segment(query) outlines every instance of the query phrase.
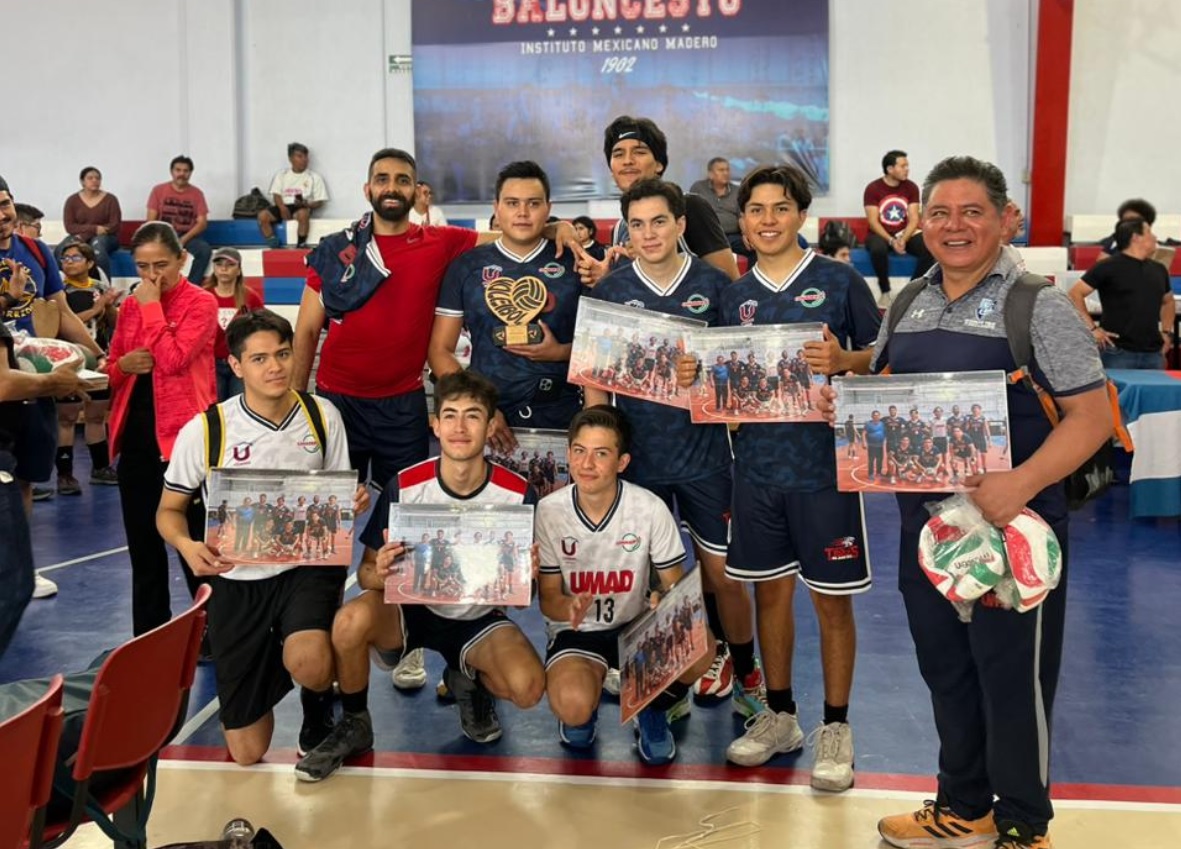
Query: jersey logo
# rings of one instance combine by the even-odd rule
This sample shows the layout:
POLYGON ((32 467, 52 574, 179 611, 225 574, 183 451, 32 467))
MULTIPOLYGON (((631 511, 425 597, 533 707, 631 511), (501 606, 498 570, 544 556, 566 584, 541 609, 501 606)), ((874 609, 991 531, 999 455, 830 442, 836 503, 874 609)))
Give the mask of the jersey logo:
POLYGON ((976 310, 976 314, 977 318, 982 320, 992 313, 996 312, 997 306, 996 299, 985 297, 980 302, 976 310))
POLYGON ((825 292, 814 287, 805 290, 799 295, 794 298, 795 302, 799 303, 806 308, 816 308, 822 305, 826 300, 827 296, 825 292))
POLYGON ((883 199, 879 205, 879 216, 883 223, 890 225, 898 225, 907 222, 908 205, 904 197, 890 196, 883 199))
POLYGON ((249 460, 251 452, 251 442, 235 444, 231 450, 234 461, 240 463, 244 463, 249 460))
POLYGON ((563 554, 568 557, 575 557, 577 553, 577 539, 573 537, 563 537, 560 542, 563 554))
POLYGON ((916 320, 922 319, 925 314, 926 310, 924 309, 916 309, 909 313, 908 318, 916 320))
POLYGON ((582 571, 570 573, 570 589, 573 594, 589 593, 593 595, 604 595, 630 592, 634 586, 635 574, 630 571, 590 572, 582 571))
POLYGON ((502 276, 503 271, 502 267, 495 265, 488 265, 483 267, 482 272, 482 279, 485 284, 489 283, 502 276))
POLYGON ((551 262, 538 269, 541 274, 550 279, 555 279, 565 274, 565 267, 556 262, 551 262))
POLYGON ((297 443, 299 447, 307 453, 314 454, 318 453, 320 449, 319 445, 314 435, 309 435, 309 436, 301 440, 297 443))
POLYGON ((619 539, 616 544, 627 552, 633 552, 639 548, 641 544, 641 539, 636 533, 627 532, 619 539))
POLYGON ((699 314, 705 311, 709 308, 711 303, 708 297, 696 293, 689 296, 681 305, 682 308, 686 309, 695 314, 699 314))
POLYGON ((859 545, 854 537, 836 538, 825 547, 825 556, 827 560, 831 562, 857 559, 861 553, 859 545))
POLYGON ((740 321, 742 325, 749 325, 753 323, 758 306, 758 300, 751 299, 741 304, 738 311, 740 321))
POLYGON ((625 302, 625 306, 641 309, 645 309, 645 303, 637 299, 632 299, 625 302))

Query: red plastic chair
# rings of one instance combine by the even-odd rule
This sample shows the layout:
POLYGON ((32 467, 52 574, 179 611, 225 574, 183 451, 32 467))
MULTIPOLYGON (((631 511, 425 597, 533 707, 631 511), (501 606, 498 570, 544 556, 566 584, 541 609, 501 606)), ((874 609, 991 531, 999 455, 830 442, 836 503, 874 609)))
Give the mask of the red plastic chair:
POLYGON ((187 611, 163 625, 132 640, 112 652, 102 664, 93 685, 72 774, 75 783, 72 809, 67 820, 45 823, 43 830, 36 823, 30 843, 32 849, 62 845, 83 822, 94 821, 120 847, 146 847, 146 824, 154 791, 156 756, 180 728, 184 718, 206 620, 204 608, 212 590, 204 584, 187 611), (99 792, 90 789, 94 772, 120 771, 118 783, 99 792))
POLYGON ((0 773, 0 849, 20 849, 26 842, 35 813, 49 802, 55 762, 63 716, 62 705, 63 676, 57 675, 50 682, 47 692, 34 704, 19 714, 0 724, 0 752, 4 752, 5 768, 0 773))

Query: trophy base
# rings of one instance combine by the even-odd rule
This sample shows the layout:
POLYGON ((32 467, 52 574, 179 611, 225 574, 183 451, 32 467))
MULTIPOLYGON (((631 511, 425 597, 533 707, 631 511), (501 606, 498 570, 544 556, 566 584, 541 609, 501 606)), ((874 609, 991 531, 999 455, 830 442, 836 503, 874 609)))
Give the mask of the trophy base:
POLYGON ((544 338, 540 323, 530 323, 526 325, 508 325, 494 329, 492 333, 492 339, 494 344, 499 347, 509 345, 538 344, 542 342, 544 338))

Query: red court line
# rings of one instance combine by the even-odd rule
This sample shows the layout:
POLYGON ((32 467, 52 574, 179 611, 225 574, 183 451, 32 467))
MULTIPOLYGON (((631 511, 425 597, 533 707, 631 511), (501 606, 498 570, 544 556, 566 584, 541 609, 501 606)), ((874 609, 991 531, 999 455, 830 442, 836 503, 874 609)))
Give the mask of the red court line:
MULTIPOLYGON (((671 780, 725 782, 737 784, 808 785, 810 775, 807 769, 764 767, 744 768, 707 764, 674 764, 663 767, 647 767, 637 761, 631 762, 486 755, 453 755, 422 753, 375 752, 349 761, 347 765, 397 769, 514 774, 519 773, 561 776, 636 779, 662 778, 671 780)), ((1181 805, 1181 787, 1166 787, 1078 783, 1070 784, 1054 784, 1053 795, 1057 800, 1098 801, 1181 805)), ((935 794, 935 780, 928 776, 857 772, 856 787, 862 789, 935 794)), ((222 746, 170 746, 162 752, 164 759, 212 762, 229 762, 228 754, 222 746)), ((268 754, 267 762, 273 764, 294 764, 297 759, 293 749, 275 749, 268 754)))

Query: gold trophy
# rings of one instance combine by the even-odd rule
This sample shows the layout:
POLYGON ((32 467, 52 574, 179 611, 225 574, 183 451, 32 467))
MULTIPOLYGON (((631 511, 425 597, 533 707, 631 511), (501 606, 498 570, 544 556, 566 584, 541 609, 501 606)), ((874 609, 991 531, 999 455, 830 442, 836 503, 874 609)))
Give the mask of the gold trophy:
POLYGON ((545 284, 538 277, 527 276, 517 279, 501 277, 492 280, 485 286, 485 300, 491 312, 506 325, 495 328, 492 333, 493 343, 498 346, 541 343, 544 337, 540 324, 533 321, 546 305, 548 294, 545 284))

